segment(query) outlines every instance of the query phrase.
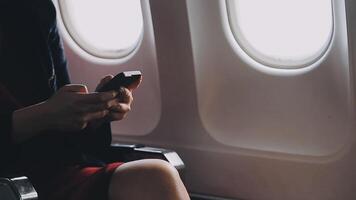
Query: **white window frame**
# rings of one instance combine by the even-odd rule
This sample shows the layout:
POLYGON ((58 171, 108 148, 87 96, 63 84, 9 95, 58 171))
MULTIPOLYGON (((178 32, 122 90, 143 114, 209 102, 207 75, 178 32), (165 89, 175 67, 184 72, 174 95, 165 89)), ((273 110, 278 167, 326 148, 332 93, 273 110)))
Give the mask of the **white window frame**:
MULTIPOLYGON (((90 55, 94 57, 106 59, 121 59, 126 57, 130 57, 130 54, 134 54, 135 50, 138 49, 142 42, 143 37, 144 33, 144 24, 143 24, 142 24, 140 36, 137 39, 130 47, 123 49, 119 51, 105 50, 100 49, 86 41, 82 39, 82 38, 79 33, 75 30, 74 26, 71 22, 70 15, 69 16, 68 11, 66 8, 66 1, 64 0, 58 0, 58 4, 60 12, 63 22, 65 28, 69 35, 73 40, 78 47, 90 55)), ((144 14, 142 2, 141 3, 141 12, 142 18, 145 18, 144 14)), ((144 23, 145 19, 142 19, 142 22, 144 23)))
MULTIPOLYGON (((332 16, 331 17, 331 29, 327 40, 321 48, 321 49, 314 54, 304 59, 298 60, 279 60, 262 54, 255 50, 246 40, 244 36, 240 31, 237 24, 237 14, 234 8, 235 0, 226 0, 226 7, 228 16, 229 26, 233 36, 237 44, 246 54, 250 58, 255 61, 256 61, 264 66, 279 69, 298 69, 313 66, 313 64, 317 62, 322 59, 329 49, 333 39, 335 33, 334 11, 334 6, 332 0, 330 0, 332 16)), ((239 56, 244 56, 243 54, 239 56)))

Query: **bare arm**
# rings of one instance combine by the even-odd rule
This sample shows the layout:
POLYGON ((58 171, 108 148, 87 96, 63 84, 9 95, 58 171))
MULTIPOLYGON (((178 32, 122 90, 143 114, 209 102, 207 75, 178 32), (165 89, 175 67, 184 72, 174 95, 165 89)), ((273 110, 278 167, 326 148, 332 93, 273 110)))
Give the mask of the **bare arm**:
POLYGON ((89 122, 104 118, 109 113, 108 109, 116 104, 116 92, 93 93, 89 93, 84 85, 67 85, 62 88, 52 97, 48 100, 44 102, 21 109, 15 111, 13 114, 12 138, 15 143, 20 143, 37 135, 49 130, 53 130, 65 133, 75 132, 86 128, 89 122))

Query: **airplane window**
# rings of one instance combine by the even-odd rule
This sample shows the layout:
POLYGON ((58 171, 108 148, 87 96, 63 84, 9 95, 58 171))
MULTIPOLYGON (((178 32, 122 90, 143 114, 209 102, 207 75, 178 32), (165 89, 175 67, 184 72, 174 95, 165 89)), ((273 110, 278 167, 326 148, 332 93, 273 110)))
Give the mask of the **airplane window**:
POLYGON ((250 57, 263 64, 271 67, 280 68, 299 68, 307 66, 314 62, 324 54, 331 40, 333 29, 333 23, 332 4, 330 0, 270 0, 266 1, 254 0, 227 0, 227 6, 229 17, 230 25, 235 38, 240 46, 250 57))
POLYGON ((59 3, 65 25, 68 31, 77 44, 83 49, 94 56, 106 58, 118 58, 126 56, 135 49, 139 42, 143 31, 143 19, 140 0, 67 0, 60 0, 59 3))

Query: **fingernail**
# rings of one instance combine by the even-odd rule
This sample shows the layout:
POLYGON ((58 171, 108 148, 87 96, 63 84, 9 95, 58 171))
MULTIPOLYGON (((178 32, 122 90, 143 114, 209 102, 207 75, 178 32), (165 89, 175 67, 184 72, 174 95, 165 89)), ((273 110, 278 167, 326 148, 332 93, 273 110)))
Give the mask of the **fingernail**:
POLYGON ((120 93, 124 93, 125 92, 125 88, 124 87, 120 87, 120 91, 119 89, 120 93))
POLYGON ((115 97, 119 94, 115 91, 112 92, 112 97, 115 97))

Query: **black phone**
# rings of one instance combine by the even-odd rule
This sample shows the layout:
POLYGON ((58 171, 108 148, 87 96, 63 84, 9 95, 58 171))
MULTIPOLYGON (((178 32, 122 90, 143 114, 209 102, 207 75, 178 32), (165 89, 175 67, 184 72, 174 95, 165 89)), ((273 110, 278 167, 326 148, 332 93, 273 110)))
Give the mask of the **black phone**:
POLYGON ((128 88, 128 87, 141 79, 142 73, 139 71, 126 71, 118 74, 101 88, 100 88, 98 92, 104 92, 114 90, 119 90, 120 87, 124 87, 128 88))

